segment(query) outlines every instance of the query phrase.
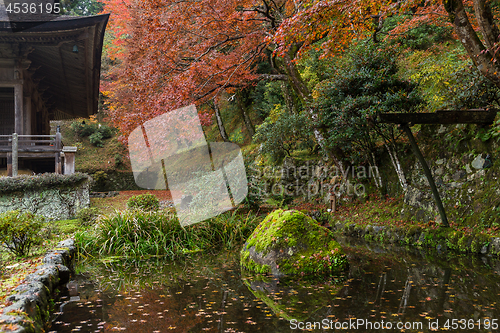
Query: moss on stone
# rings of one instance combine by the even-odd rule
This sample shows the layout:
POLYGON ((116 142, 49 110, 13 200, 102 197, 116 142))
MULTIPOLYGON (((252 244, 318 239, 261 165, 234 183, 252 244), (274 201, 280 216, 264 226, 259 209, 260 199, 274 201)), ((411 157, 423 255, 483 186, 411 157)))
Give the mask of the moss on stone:
POLYGON ((250 253, 247 251, 241 253, 241 257, 240 259, 241 265, 242 265, 247 269, 253 272, 255 272, 261 274, 267 273, 271 273, 271 269, 269 265, 261 265, 250 259, 250 253))
POLYGON ((339 273, 345 271, 348 266, 346 258, 340 246, 335 240, 331 231, 321 226, 313 219, 298 211, 290 211, 276 210, 268 215, 259 225, 248 239, 241 252, 241 266, 248 270, 255 272, 269 272, 279 275, 305 275, 323 273, 339 273), (273 267, 267 264, 255 262, 254 258, 249 254, 252 250, 260 257, 264 258, 269 254, 273 256, 273 267))
POLYGON ((368 233, 366 233, 363 238, 366 240, 364 241, 372 241, 374 237, 373 236, 372 234, 368 233))
POLYGON ((454 231, 450 233, 448 238, 447 240, 447 244, 449 248, 454 250, 458 250, 459 246, 458 243, 460 239, 463 235, 463 232, 461 231, 454 231))
POLYGON ((421 233, 421 235, 417 243, 420 246, 435 248, 437 245, 446 243, 449 236, 452 232, 451 228, 442 227, 437 229, 428 229, 421 233))

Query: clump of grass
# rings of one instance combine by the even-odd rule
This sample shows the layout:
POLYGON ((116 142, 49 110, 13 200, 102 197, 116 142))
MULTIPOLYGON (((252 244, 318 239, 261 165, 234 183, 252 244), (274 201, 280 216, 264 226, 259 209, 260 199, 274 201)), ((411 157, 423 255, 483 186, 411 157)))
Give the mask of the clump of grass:
POLYGON ((92 231, 79 232, 75 234, 75 239, 82 255, 100 256, 107 255, 130 257, 175 256, 203 251, 214 252, 225 248, 230 249, 242 243, 252 232, 261 220, 261 218, 249 214, 245 216, 232 212, 228 212, 203 222, 188 226, 183 228, 173 213, 159 211, 128 210, 120 212, 116 212, 106 216, 101 216, 92 231))

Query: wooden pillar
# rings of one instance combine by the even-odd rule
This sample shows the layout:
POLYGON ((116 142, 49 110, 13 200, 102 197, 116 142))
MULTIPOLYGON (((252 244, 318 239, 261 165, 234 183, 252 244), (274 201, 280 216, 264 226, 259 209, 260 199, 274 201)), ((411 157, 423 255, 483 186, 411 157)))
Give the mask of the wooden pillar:
POLYGON ((19 134, 24 134, 23 129, 23 85, 21 84, 15 84, 14 87, 14 97, 15 119, 15 132, 19 134))
POLYGON ((75 172, 75 156, 77 151, 77 147, 64 146, 63 150, 64 158, 64 174, 69 174, 67 175, 74 174, 75 172))
POLYGON ((410 142, 413 151, 422 166, 425 175, 428 181, 441 218, 443 226, 448 227, 449 226, 445 210, 441 200, 440 195, 435 184, 432 174, 414 138, 411 130, 407 124, 402 124, 400 125, 406 134, 410 142))
POLYGON ((12 154, 13 153, 9 152, 7 154, 7 176, 12 177, 12 154))
POLYGON ((60 174, 62 174, 61 156, 62 144, 62 139, 60 131, 60 126, 57 126, 55 142, 55 147, 56 151, 55 156, 55 173, 60 174))
POLYGON ((32 124, 31 97, 27 96, 29 97, 24 97, 23 114, 23 134, 26 135, 31 135, 32 133, 32 124))
POLYGON ((12 141, 11 162, 11 176, 14 177, 18 175, 18 135, 17 133, 13 133, 12 137, 12 141))

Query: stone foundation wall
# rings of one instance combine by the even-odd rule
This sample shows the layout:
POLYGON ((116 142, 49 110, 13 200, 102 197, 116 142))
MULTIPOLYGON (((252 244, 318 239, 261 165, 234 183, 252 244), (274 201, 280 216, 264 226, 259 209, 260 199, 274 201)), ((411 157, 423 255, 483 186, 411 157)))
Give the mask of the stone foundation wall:
POLYGON ((0 213, 13 210, 29 211, 35 214, 43 216, 49 219, 60 220, 73 218, 79 210, 90 206, 90 198, 89 193, 90 185, 88 181, 76 186, 72 188, 58 188, 40 189, 24 191, 19 191, 0 194, 0 213))
MULTIPOLYGON (((490 140, 484 142, 472 136, 477 129, 473 127, 469 128, 462 125, 451 125, 447 126, 428 126, 421 129, 419 145, 431 170, 449 220, 468 223, 487 227, 496 225, 500 226, 500 190, 498 186, 498 180, 500 176, 500 160, 498 156, 499 148, 496 141, 490 140), (460 133, 464 133, 462 140, 460 133)), ((414 218, 418 221, 426 222, 432 220, 440 224, 441 220, 427 180, 420 165, 411 154, 407 160, 407 167, 405 171, 409 185, 404 195, 404 208, 402 212, 403 218, 414 218)))

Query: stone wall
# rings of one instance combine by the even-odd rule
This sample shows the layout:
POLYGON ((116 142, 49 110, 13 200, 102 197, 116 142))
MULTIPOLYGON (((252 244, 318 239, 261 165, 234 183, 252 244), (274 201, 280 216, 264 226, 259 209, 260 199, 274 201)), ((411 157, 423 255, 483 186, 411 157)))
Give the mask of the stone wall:
MULTIPOLYGON (((500 188, 499 184, 500 170, 500 142, 495 139, 481 140, 482 134, 489 129, 474 125, 429 125, 413 126, 412 131, 432 173, 443 202, 449 221, 462 222, 486 227, 500 227, 500 188)), ((377 152, 377 166, 382 182, 381 192, 392 197, 403 197, 404 203, 401 218, 426 222, 433 221, 437 223, 441 220, 426 177, 409 144, 402 142, 398 148, 398 157, 407 181, 407 189, 403 190, 385 147, 381 146, 377 152)), ((325 204, 330 204, 328 186, 333 176, 340 175, 330 161, 316 160, 305 161, 287 157, 276 171, 256 168, 254 172, 256 179, 254 192, 266 194, 272 197, 276 192, 286 194, 283 198, 278 197, 277 201, 285 204, 294 197, 301 196, 310 200, 319 197, 323 198, 325 204)), ((346 165, 347 184, 342 189, 338 205, 350 201, 355 198, 379 191, 374 182, 376 174, 370 172, 370 166, 361 162, 346 165)))
POLYGON ((89 193, 90 185, 90 181, 84 181, 71 187, 66 186, 58 188, 41 188, 22 191, 17 191, 0 194, 0 213, 13 210, 29 211, 35 214, 43 216, 49 219, 61 220, 73 218, 80 209, 89 207, 90 203, 89 193))
MULTIPOLYGON (((468 235, 462 232, 446 229, 427 229, 413 226, 411 227, 398 227, 371 225, 364 225, 353 223, 346 223, 336 222, 332 228, 334 232, 339 233, 351 237, 362 238, 369 242, 373 242, 413 246, 421 248, 430 248, 441 252, 470 253, 468 254, 496 257, 500 257, 500 237, 492 237, 482 234, 474 234, 468 235)), ((500 274, 500 269, 497 273, 500 274)))
POLYGON ((50 301, 57 287, 67 283, 73 270, 74 260, 76 253, 76 248, 72 239, 69 239, 58 244, 56 248, 46 254, 42 261, 43 265, 39 267, 36 272, 27 276, 24 282, 15 289, 13 294, 7 297, 6 301, 11 304, 4 308, 2 314, 0 314, 0 331, 7 333, 28 333, 43 332, 46 324, 50 318, 50 301))
MULTIPOLYGON (((500 222, 500 189, 497 184, 500 176, 500 161, 496 156, 499 150, 497 142, 490 140, 484 142, 473 135, 479 130, 476 126, 450 125, 448 126, 427 126, 422 128, 417 137, 419 145, 432 173, 439 192, 449 220, 454 221, 464 221, 475 224, 490 226, 500 222)), ((432 220, 439 223, 441 219, 422 168, 413 156, 413 153, 403 157, 406 161, 405 173, 408 180, 408 187, 404 194, 404 207, 402 213, 403 217, 426 222, 432 220)))

